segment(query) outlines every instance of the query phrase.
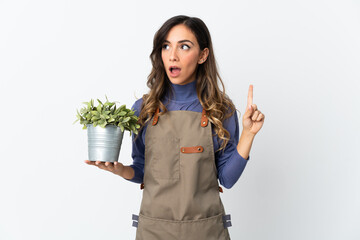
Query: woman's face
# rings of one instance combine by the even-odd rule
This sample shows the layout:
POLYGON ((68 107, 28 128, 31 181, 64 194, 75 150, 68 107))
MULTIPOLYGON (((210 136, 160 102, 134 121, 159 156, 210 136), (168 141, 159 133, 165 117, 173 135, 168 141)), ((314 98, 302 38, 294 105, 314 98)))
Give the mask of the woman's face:
POLYGON ((199 45, 195 36, 188 27, 182 24, 180 24, 173 27, 168 33, 167 37, 166 37, 162 47, 162 60, 168 77, 173 84, 177 84, 182 85, 189 83, 195 80, 196 74, 198 64, 202 64, 206 60, 208 53, 208 49, 206 48, 201 52, 199 45))

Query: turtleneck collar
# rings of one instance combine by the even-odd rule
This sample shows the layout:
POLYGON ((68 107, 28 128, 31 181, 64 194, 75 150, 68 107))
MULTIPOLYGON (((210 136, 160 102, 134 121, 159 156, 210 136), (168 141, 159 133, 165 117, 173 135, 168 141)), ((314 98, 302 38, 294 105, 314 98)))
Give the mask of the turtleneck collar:
POLYGON ((171 101, 180 102, 186 102, 193 101, 197 99, 198 99, 196 89, 196 85, 197 81, 195 80, 191 82, 184 85, 182 85, 174 84, 169 81, 170 82, 170 86, 174 91, 173 90, 174 95, 172 96, 170 96, 170 91, 166 94, 165 98, 168 99, 170 98, 171 101))

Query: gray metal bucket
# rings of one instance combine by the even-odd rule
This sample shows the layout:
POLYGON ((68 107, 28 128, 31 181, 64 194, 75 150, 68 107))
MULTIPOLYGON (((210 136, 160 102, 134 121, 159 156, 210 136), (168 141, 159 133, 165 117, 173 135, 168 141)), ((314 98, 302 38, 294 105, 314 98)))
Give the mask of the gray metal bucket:
POLYGON ((88 156, 90 161, 114 162, 118 160, 122 141, 123 137, 123 133, 119 127, 112 125, 108 125, 104 128, 99 126, 93 127, 92 123, 87 125, 88 143, 88 156))

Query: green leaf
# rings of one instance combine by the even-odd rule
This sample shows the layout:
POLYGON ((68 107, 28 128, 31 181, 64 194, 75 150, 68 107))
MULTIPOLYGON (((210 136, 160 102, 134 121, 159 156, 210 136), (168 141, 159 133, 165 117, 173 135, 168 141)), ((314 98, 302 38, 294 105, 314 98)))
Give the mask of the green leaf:
POLYGON ((92 114, 96 116, 100 116, 100 113, 97 111, 91 111, 91 115, 92 114))
POLYGON ((133 131, 135 131, 136 130, 134 125, 130 125, 130 129, 133 131))
POLYGON ((122 116, 124 116, 128 113, 126 111, 122 111, 117 115, 122 116))
POLYGON ((126 105, 121 105, 119 109, 124 110, 126 107, 126 105))
POLYGON ((82 129, 87 129, 87 126, 85 124, 82 129))
POLYGON ((105 105, 98 99, 97 98, 98 103, 102 105, 105 105))
POLYGON ((91 113, 90 115, 89 113, 85 115, 86 120, 90 120, 91 118, 91 113))
POLYGON ((126 123, 130 120, 130 117, 126 117, 126 119, 125 117, 123 121, 121 122, 126 123))
POLYGON ((100 119, 99 117, 95 116, 94 115, 91 119, 91 121, 96 121, 100 119))
POLYGON ((122 132, 124 132, 124 130, 125 130, 123 125, 119 124, 118 126, 119 126, 122 132))

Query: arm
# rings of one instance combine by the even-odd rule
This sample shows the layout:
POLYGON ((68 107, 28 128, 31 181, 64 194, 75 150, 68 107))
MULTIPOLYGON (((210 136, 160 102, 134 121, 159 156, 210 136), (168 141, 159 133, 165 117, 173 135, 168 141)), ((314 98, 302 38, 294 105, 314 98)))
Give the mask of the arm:
MULTIPOLYGON (((218 177, 221 185, 222 185, 226 188, 230 188, 237 182, 246 166, 247 162, 250 158, 248 155, 246 159, 237 151, 237 147, 239 136, 239 127, 237 113, 235 112, 230 118, 226 119, 223 123, 224 128, 229 132, 230 136, 230 140, 226 146, 224 151, 220 151, 215 153, 216 160, 218 172, 218 177)), ((217 139, 213 139, 216 146, 217 139)))
POLYGON ((243 130, 238 144, 237 146, 237 150, 240 155, 244 158, 248 158, 251 148, 255 135, 252 134, 248 132, 243 130))
MULTIPOLYGON (((146 128, 143 128, 138 134, 138 136, 134 142, 135 137, 135 134, 132 135, 132 152, 133 164, 129 166, 124 166, 123 172, 122 172, 120 176, 127 180, 137 183, 142 183, 143 181, 144 169, 144 158, 145 146, 143 140, 143 134, 145 134, 145 132, 146 128)), ((139 117, 142 100, 142 99, 137 100, 132 107, 135 111, 135 115, 139 117)))
POLYGON ((243 129, 240 140, 238 144, 237 149, 240 155, 244 157, 247 157, 251 149, 252 144, 255 136, 262 127, 264 122, 265 115, 259 111, 256 104, 253 104, 253 85, 249 86, 247 106, 244 116, 243 114, 243 129))
POLYGON ((127 180, 131 180, 133 179, 135 175, 135 171, 133 167, 128 166, 124 166, 122 173, 121 172, 120 176, 127 180))

